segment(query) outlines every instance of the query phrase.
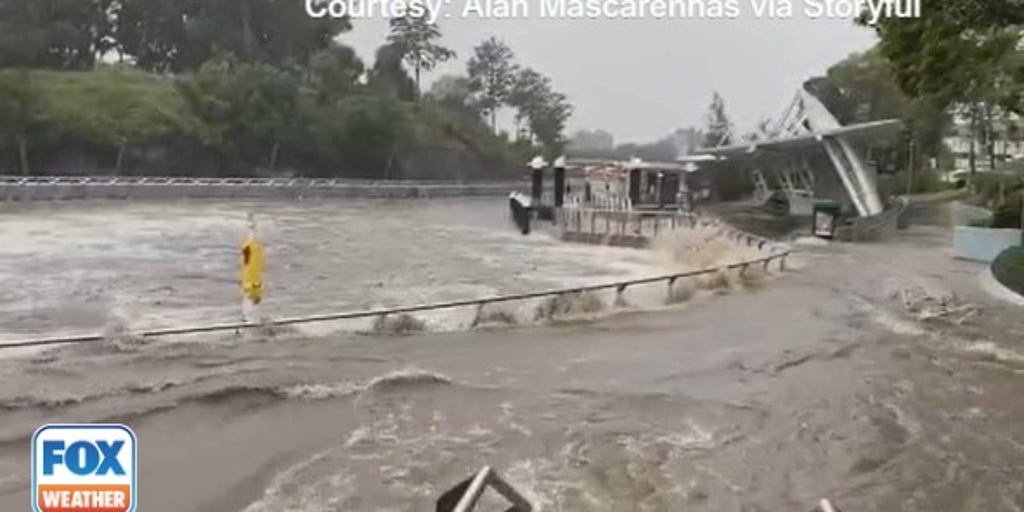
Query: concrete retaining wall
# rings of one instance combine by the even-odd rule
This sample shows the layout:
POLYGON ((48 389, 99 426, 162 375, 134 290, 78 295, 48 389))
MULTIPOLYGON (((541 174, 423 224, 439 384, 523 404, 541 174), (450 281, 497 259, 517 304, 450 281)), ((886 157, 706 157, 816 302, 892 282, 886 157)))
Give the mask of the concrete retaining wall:
POLYGON ((983 262, 992 262, 997 255, 1007 248, 1021 244, 1021 231, 1017 229, 1003 229, 983 228, 964 226, 954 226, 953 251, 954 257, 964 259, 983 262))
POLYGON ((48 184, 0 184, 0 202, 56 201, 77 200, 165 200, 189 198, 194 199, 303 199, 330 198, 428 198, 470 196, 500 196, 509 194, 512 190, 525 190, 525 185, 505 183, 462 184, 458 183, 417 184, 349 184, 325 186, 214 185, 206 184, 141 184, 137 183, 71 184, 58 183, 48 184))

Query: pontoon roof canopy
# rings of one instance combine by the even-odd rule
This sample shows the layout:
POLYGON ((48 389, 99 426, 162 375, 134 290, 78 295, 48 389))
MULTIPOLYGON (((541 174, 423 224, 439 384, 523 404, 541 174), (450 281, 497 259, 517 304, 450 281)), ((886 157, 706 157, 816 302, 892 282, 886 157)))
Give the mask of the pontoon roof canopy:
POLYGON ((759 153, 766 152, 783 152, 818 146, 823 138, 841 136, 852 142, 874 145, 880 144, 891 139, 898 134, 902 128, 902 122, 897 119, 889 119, 840 127, 815 133, 785 137, 773 140, 752 142, 698 150, 698 155, 706 155, 721 158, 733 158, 745 156, 755 156, 759 153))

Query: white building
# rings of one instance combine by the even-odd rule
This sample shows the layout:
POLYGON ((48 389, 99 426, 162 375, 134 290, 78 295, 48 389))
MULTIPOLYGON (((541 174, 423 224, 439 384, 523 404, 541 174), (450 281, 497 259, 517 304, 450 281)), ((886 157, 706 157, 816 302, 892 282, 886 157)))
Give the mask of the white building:
MULTIPOLYGON (((969 125, 959 122, 943 140, 946 145, 952 153, 954 158, 954 167, 953 172, 964 172, 970 170, 970 158, 972 139, 974 148, 975 160, 975 167, 978 172, 986 172, 991 170, 992 159, 989 150, 980 136, 972 137, 969 125)), ((1024 131, 1012 139, 1005 126, 997 125, 993 131, 994 136, 990 146, 997 170, 1003 164, 1024 159, 1024 131)))

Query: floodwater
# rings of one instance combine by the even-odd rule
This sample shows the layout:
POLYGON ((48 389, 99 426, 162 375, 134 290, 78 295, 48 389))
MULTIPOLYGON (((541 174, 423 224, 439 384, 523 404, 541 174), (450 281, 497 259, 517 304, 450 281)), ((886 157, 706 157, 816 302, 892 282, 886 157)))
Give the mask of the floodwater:
MULTIPOLYGON (((120 324, 137 329, 237 321, 241 315, 238 275, 238 247, 245 233, 247 211, 257 214, 259 237, 266 245, 265 300, 260 314, 275 317, 351 311, 482 297, 595 283, 665 273, 656 255, 645 251, 563 244, 548 236, 524 237, 509 226, 503 201, 495 199, 468 199, 445 201, 365 201, 288 203, 97 203, 16 205, 0 211, 0 280, 0 342, 49 335, 92 333, 120 324)), ((433 330, 460 329, 472 320, 472 311, 450 311, 429 320, 433 330)), ((315 331, 338 326, 310 326, 315 331)))
MULTIPOLYGON (((115 421, 132 425, 139 437, 141 510, 156 512, 430 510, 437 495, 487 464, 499 471, 541 511, 806 510, 828 496, 845 511, 1018 511, 1024 504, 1024 405, 1020 401, 1024 327, 1018 311, 987 301, 974 285, 979 266, 951 260, 947 229, 920 225, 887 244, 799 246, 789 271, 656 308, 655 293, 626 290, 632 306, 592 318, 466 331, 453 315, 436 320, 428 331, 401 336, 283 331, 247 337, 213 336, 198 340, 105 343, 37 352, 0 360, 0 510, 18 510, 29 505, 29 436, 46 422, 115 421), (896 297, 911 287, 977 306, 975 315, 921 320, 906 312, 896 297)), ((267 241, 273 315, 424 301, 657 274, 666 268, 661 253, 560 244, 539 232, 524 239, 506 224, 501 206, 475 201, 376 203, 370 219, 368 204, 258 205, 267 241)), ((230 317, 235 243, 245 209, 208 204, 64 206, 5 214, 2 233, 22 242, 0 248, 7 286, 0 326, 19 336, 87 328, 109 321, 107 309, 136 305, 128 327, 230 317), (95 291, 78 305, 53 299, 71 289, 95 291), (159 305, 149 296, 157 286, 170 287, 159 305), (53 274, 80 267, 72 280, 53 274)))

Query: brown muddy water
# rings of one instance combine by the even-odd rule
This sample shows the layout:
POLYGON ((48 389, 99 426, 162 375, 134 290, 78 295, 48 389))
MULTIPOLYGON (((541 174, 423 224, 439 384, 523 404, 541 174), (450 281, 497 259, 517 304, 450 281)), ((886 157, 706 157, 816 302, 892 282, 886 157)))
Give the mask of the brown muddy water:
MULTIPOLYGON (((846 511, 1018 511, 1024 504, 1024 407, 1021 403, 1024 327, 1019 311, 990 302, 974 286, 979 266, 951 260, 945 228, 917 226, 890 244, 799 246, 790 271, 738 286, 684 297, 665 307, 663 288, 626 292, 632 306, 580 318, 465 331, 465 312, 430 319, 427 331, 404 336, 364 335, 343 327, 138 343, 124 341, 7 355, 0 362, 0 511, 29 507, 29 439, 35 427, 48 422, 115 421, 131 425, 139 437, 140 510, 151 512, 431 510, 437 495, 486 464, 493 466, 543 511, 745 511, 806 510, 826 496, 846 511), (920 284, 952 291, 981 310, 962 322, 917 320, 904 312, 894 292, 920 284)), ((229 205, 70 205, 3 212, 0 258, 5 283, 0 326, 8 338, 102 327, 114 316, 131 328, 234 316, 233 255, 247 208, 260 213, 268 247, 269 315, 444 299, 655 274, 666 269, 665 253, 564 245, 539 233, 523 239, 506 224, 501 204, 475 201, 229 205)), ((700 253, 703 260, 736 257, 727 247, 700 253)))

